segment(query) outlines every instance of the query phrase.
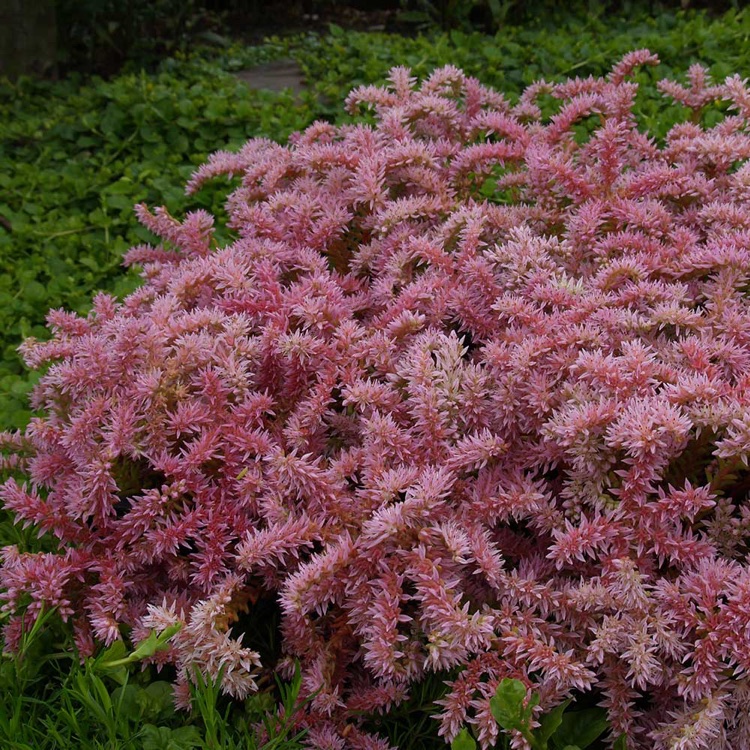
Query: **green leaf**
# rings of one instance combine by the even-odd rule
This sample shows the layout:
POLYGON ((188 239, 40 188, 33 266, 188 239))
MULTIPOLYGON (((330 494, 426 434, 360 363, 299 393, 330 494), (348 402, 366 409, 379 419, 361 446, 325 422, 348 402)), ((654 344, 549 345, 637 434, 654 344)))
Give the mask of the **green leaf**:
POLYGON ((24 288, 24 295, 30 302, 37 303, 44 301, 46 299, 47 293, 45 287, 38 281, 34 280, 29 282, 24 288))
POLYGON ((201 736, 196 727, 188 726, 172 729, 165 727, 160 727, 150 724, 146 724, 141 731, 142 746, 143 750, 190 750, 203 744, 201 736))
POLYGON ((162 719, 166 719, 174 714, 174 703, 172 685, 168 682, 159 680, 151 683, 142 690, 138 698, 142 711, 144 717, 151 720, 162 719))
POLYGON ((117 662, 127 657, 127 648, 122 640, 116 640, 98 656, 95 662, 95 666, 102 668, 108 668, 108 663, 117 662))
POLYGON ((112 698, 114 705, 118 707, 120 716, 131 721, 136 722, 140 720, 142 712, 139 703, 141 688, 134 685, 125 685, 115 689, 112 694, 112 698))
POLYGON ((615 741, 613 745, 613 750, 628 750, 627 738, 625 734, 621 734, 615 741))
POLYGON ((132 209, 135 202, 131 196, 118 194, 105 195, 104 199, 107 207, 119 209, 132 209))
POLYGON ((181 626, 179 624, 170 626, 160 633, 153 630, 147 638, 139 642, 135 650, 130 656, 130 660, 135 661, 152 656, 158 651, 165 650, 168 646, 168 640, 179 631, 181 626))
POLYGON ((143 727, 141 735, 143 750, 167 750, 172 734, 171 730, 166 727, 157 727, 153 725, 147 724, 143 727))
POLYGON ((202 743, 202 739, 198 729, 194 726, 185 726, 172 730, 171 741, 180 749, 185 748, 185 750, 191 748, 200 746, 202 743))
POLYGON ((588 747, 608 729, 607 712, 601 708, 592 708, 579 711, 565 713, 557 731, 552 738, 555 748, 561 748, 571 745, 577 746, 583 750, 588 747))
POLYGON ((524 727, 523 720, 523 714, 524 702, 527 691, 525 684, 517 679, 504 678, 498 686, 495 694, 490 701, 490 708, 493 716, 500 726, 505 729, 520 729, 524 727))
POLYGON ((451 750, 475 750, 476 746, 476 742, 465 726, 458 735, 454 739, 451 744, 451 750))
POLYGON ((572 701, 572 699, 568 699, 543 716, 540 722, 540 727, 535 731, 535 735, 540 743, 540 747, 546 750, 548 741, 560 726, 563 720, 563 715, 566 708, 572 701))

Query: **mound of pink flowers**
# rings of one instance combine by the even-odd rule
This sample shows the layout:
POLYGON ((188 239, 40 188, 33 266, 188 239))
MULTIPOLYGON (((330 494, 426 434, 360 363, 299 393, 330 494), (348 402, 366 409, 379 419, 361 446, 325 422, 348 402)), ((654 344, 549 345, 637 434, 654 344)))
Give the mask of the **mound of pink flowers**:
POLYGON ((455 670, 440 713, 440 733, 448 742, 468 723, 487 749, 499 736, 487 702, 501 678, 518 677, 541 695, 540 714, 572 695, 593 691, 608 712, 614 737, 626 732, 630 749, 750 748, 750 471, 750 90, 737 76, 713 86, 700 66, 689 69, 689 86, 662 81, 661 90, 693 111, 660 144, 638 129, 633 109, 637 86, 628 80, 634 66, 658 62, 647 51, 628 54, 606 78, 531 85, 515 105, 449 66, 417 86, 406 69, 393 69, 388 87, 357 89, 346 101, 350 111, 370 105, 373 124, 315 124, 284 146, 255 138, 237 154, 217 153, 194 174, 189 190, 220 174, 242 178, 227 204, 234 241, 218 247, 210 214, 195 212, 180 222, 161 209, 138 208, 139 218, 164 244, 131 249, 126 262, 144 267, 144 285, 121 303, 100 293, 88 318, 52 311, 53 340, 23 345, 30 367, 48 367, 32 398, 40 414, 23 434, 3 435, 3 466, 12 473, 0 496, 18 519, 60 539, 57 553, 31 554, 5 547, 0 572, 5 645, 10 650, 44 602, 70 620, 82 655, 124 636, 133 641, 181 621, 170 650, 154 658, 178 667, 177 700, 185 703, 194 666, 215 677, 223 666, 225 692, 242 699, 265 670, 301 663, 305 694, 319 690, 304 716, 310 746, 324 750, 387 748, 360 724, 362 711, 389 710, 431 671, 455 670), (265 665, 244 642, 236 620, 269 598, 281 604, 282 663, 265 665), (700 110, 720 99, 726 115, 718 125, 702 128, 700 110), (541 95, 559 101, 555 115, 542 118, 541 95))

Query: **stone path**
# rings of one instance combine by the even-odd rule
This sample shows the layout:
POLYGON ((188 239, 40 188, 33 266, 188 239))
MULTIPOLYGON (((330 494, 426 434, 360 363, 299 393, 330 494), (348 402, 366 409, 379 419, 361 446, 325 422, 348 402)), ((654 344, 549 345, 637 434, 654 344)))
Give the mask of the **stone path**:
POLYGON ((294 60, 288 59, 282 59, 237 72, 236 77, 243 81, 250 87, 256 89, 263 89, 275 91, 281 91, 285 89, 291 89, 297 94, 305 89, 302 70, 294 60))

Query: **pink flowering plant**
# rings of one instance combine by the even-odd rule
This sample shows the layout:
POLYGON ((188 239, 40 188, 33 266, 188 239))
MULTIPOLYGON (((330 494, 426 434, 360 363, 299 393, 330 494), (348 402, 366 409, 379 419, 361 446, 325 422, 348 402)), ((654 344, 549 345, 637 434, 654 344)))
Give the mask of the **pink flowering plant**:
POLYGON ((71 625, 82 657, 125 637, 134 643, 166 630, 174 636, 149 659, 176 667, 176 700, 187 706, 196 670, 221 683, 228 696, 246 698, 268 670, 301 671, 308 744, 323 750, 387 748, 387 741, 366 731, 360 716, 397 705, 433 672, 452 676, 439 708, 439 733, 448 743, 460 736, 490 749, 507 728, 513 748, 527 747, 539 720, 572 697, 590 694, 608 712, 609 742, 631 749, 750 748, 750 471, 750 89, 737 75, 713 85, 700 65, 690 68, 688 86, 665 80, 659 87, 689 113, 660 143, 637 129, 633 69, 658 62, 647 50, 629 53, 606 78, 534 83, 515 104, 449 66, 417 85, 407 69, 393 69, 388 86, 356 89, 346 101, 351 113, 369 107, 370 119, 340 126, 318 122, 283 145, 255 138, 237 153, 217 152, 188 182, 190 193, 221 174, 241 178, 226 204, 233 241, 216 242, 212 216, 198 210, 179 221, 160 208, 136 212, 162 244, 132 248, 125 262, 143 266, 143 286, 121 302, 99 293, 87 318, 53 310, 50 342, 22 345, 28 366, 46 369, 32 397, 37 414, 24 433, 4 434, 2 503, 20 521, 59 541, 53 552, 32 553, 4 547, 0 579, 5 648, 12 650, 42 607, 53 606, 71 625), (280 604, 280 660, 264 664, 237 623, 268 600, 280 604), (528 689, 525 731, 499 726, 491 703, 504 679, 528 689), (702 124, 706 106, 723 115, 702 124))

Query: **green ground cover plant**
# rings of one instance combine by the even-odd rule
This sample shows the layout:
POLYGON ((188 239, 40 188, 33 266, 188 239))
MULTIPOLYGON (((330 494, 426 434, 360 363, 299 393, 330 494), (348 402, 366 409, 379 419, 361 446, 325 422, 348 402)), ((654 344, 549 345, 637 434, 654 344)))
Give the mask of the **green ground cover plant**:
POLYGON ((75 646, 56 620, 56 612, 50 609, 42 613, 12 656, 5 654, 0 664, 0 746, 9 750, 175 750, 300 750, 303 734, 293 730, 293 716, 306 704, 299 697, 301 683, 298 671, 289 683, 277 682, 273 699, 267 691, 251 697, 240 710, 234 710, 219 696, 219 682, 197 675, 193 695, 194 710, 190 716, 175 711, 170 683, 152 668, 141 671, 139 661, 165 648, 171 634, 155 635, 128 653, 121 640, 84 662, 77 659, 75 646))
MULTIPOLYGON (((394 64, 404 64, 422 77, 441 64, 452 63, 514 97, 533 79, 604 74, 613 60, 634 47, 648 46, 661 57, 661 65, 636 74, 644 86, 638 112, 639 122, 660 137, 686 112, 680 105, 665 106, 652 84, 696 61, 705 63, 720 81, 725 74, 750 70, 750 15, 734 12, 717 20, 689 14, 671 14, 656 19, 573 22, 564 29, 517 29, 492 38, 457 32, 413 39, 348 33, 334 27, 328 36, 273 40, 260 50, 239 50, 168 61, 156 75, 124 75, 109 81, 69 81, 58 84, 23 82, 2 88, 0 103, 0 158, 7 167, 0 176, 0 325, 3 353, 0 375, 0 419, 4 427, 22 427, 30 418, 25 396, 39 376, 25 374, 14 351, 24 335, 47 336, 42 323, 49 307, 86 313, 95 288, 123 296, 138 285, 137 275, 121 270, 121 254, 131 246, 154 238, 133 220, 132 205, 137 202, 165 204, 176 216, 201 207, 221 217, 225 185, 205 188, 196 196, 186 197, 180 185, 216 148, 234 150, 252 135, 279 141, 317 119, 344 121, 339 102, 353 85, 380 82, 394 64), (308 75, 310 90, 299 96, 249 91, 231 72, 281 55, 296 57, 308 75)), ((50 611, 25 638, 19 653, 0 662, 0 691, 11 699, 0 702, 0 738, 11 748, 132 747, 138 750, 235 747, 295 748, 305 738, 295 737, 283 719, 295 707, 298 683, 269 688, 240 708, 219 697, 216 683, 198 681, 191 715, 176 714, 165 696, 169 673, 160 676, 153 667, 139 672, 137 658, 109 651, 79 664, 70 635, 50 611), (287 703, 285 714, 271 714, 264 734, 256 735, 251 728, 279 698, 287 703)), ((403 750, 436 746, 435 728, 409 717, 408 707, 398 720, 373 719, 403 750)), ((17 544, 22 551, 54 549, 54 542, 4 521, 0 525, 0 544, 17 544)), ((523 723, 526 709, 511 701, 514 687, 508 685, 498 696, 497 722, 506 729, 523 723)), ((556 731, 566 722, 562 713, 550 719, 548 735, 533 735, 539 746, 556 746, 556 731)), ((413 705, 421 712, 442 695, 438 683, 413 705)), ((217 239, 232 235, 220 222, 217 239)))

